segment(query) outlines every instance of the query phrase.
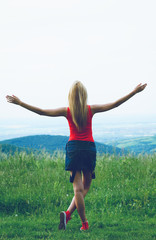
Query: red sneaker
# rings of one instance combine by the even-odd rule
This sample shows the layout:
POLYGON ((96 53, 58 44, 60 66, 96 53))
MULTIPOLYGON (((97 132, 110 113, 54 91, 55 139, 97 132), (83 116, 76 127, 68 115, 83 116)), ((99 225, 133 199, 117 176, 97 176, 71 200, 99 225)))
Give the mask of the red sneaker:
POLYGON ((66 225, 68 221, 71 220, 71 213, 68 211, 64 212, 66 213, 66 225))
POLYGON ((82 224, 82 228, 81 226, 80 230, 83 231, 89 230, 89 226, 88 221, 83 223, 82 224))
POLYGON ((71 219, 70 214, 67 210, 67 212, 62 211, 60 214, 60 219, 59 230, 63 230, 61 229, 65 230, 66 228, 66 226, 67 222, 71 219))

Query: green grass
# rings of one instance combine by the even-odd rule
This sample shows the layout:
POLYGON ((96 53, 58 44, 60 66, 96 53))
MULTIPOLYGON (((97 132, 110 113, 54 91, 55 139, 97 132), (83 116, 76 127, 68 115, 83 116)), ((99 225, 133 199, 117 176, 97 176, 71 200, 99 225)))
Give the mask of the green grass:
POLYGON ((66 231, 58 231, 59 217, 60 211, 66 210, 73 196, 73 190, 72 185, 69 181, 69 173, 64 171, 64 156, 60 151, 52 156, 44 152, 38 155, 24 153, 16 153, 13 157, 0 153, 0 181, 1 185, 0 190, 0 239, 77 239, 75 240, 84 239, 105 240, 110 239, 129 240, 142 239, 140 240, 156 239, 156 230, 155 206, 156 188, 155 184, 156 176, 156 155, 139 155, 137 158, 131 155, 119 157, 115 155, 105 155, 97 157, 96 178, 92 183, 91 189, 85 199, 87 217, 90 227, 89 231, 84 233, 80 232, 81 223, 76 210, 72 216, 72 220, 68 223, 66 231))

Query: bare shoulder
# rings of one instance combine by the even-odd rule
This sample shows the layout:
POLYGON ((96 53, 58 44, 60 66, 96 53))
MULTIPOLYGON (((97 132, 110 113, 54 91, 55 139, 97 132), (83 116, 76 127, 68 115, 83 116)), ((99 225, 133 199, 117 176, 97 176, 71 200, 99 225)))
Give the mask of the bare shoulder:
POLYGON ((67 107, 60 107, 62 108, 55 109, 56 113, 60 114, 62 116, 67 117, 67 107))
POLYGON ((51 116, 52 117, 56 117, 60 116, 67 117, 67 107, 60 107, 62 108, 50 109, 42 110, 44 111, 44 115, 51 116))
POLYGON ((90 105, 91 109, 93 115, 97 113, 103 112, 113 109, 115 107, 115 103, 109 103, 105 104, 102 104, 90 105))
POLYGON ((62 108, 55 109, 56 113, 57 114, 61 116, 67 117, 67 107, 60 107, 62 108))
POLYGON ((99 105, 95 104, 97 105, 90 105, 91 111, 93 116, 96 112, 97 114, 97 110, 99 107, 99 105))

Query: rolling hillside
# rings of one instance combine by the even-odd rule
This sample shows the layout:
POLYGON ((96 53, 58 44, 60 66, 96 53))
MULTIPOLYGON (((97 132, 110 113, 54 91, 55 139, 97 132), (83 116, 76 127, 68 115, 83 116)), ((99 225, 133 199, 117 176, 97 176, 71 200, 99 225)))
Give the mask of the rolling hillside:
MULTIPOLYGON (((144 153, 151 154, 156 153, 156 135, 152 136, 150 136, 135 138, 125 139, 119 140, 113 143, 114 146, 125 150, 136 154, 142 153, 143 155, 144 153)), ((108 144, 110 144, 109 142, 108 144)))
MULTIPOLYGON (((33 135, 35 136, 30 136, 18 138, 11 139, 3 141, 0 142, 2 152, 9 153, 7 152, 13 153, 18 150, 19 151, 21 151, 26 150, 27 152, 32 151, 39 151, 43 149, 45 149, 47 152, 52 153, 57 150, 65 151, 65 147, 69 137, 65 136, 60 136, 42 135, 33 135)), ((106 153, 112 154, 114 153, 118 154, 122 154, 123 152, 120 148, 111 146, 96 142, 97 151, 99 154, 106 153)))

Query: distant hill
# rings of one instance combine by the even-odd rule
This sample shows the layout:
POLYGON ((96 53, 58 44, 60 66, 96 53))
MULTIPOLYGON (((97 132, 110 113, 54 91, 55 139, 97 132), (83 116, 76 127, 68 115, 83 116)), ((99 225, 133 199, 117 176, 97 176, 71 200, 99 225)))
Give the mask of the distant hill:
POLYGON ((8 153, 13 154, 18 151, 19 152, 20 152, 24 151, 29 152, 27 148, 19 147, 13 145, 7 144, 1 144, 0 142, 0 152, 4 153, 8 153))
MULTIPOLYGON (((51 153, 52 153, 57 150, 65 151, 65 147, 69 137, 65 136, 59 136, 61 135, 56 136, 46 135, 35 135, 33 136, 29 136, 11 139, 3 141, 0 141, 0 148, 2 152, 8 153, 13 153, 17 151, 21 152, 22 151, 28 151, 26 152, 35 151, 40 151, 43 149, 48 152, 51 153)), ((97 152, 100 154, 104 153, 115 154, 113 153, 121 155, 123 154, 123 150, 117 147, 113 147, 109 145, 107 145, 100 143, 96 142, 97 152)))
POLYGON ((116 141, 113 145, 120 148, 136 154, 143 153, 151 154, 156 153, 156 135, 152 136, 147 136, 143 137, 135 138, 124 139, 116 141))

